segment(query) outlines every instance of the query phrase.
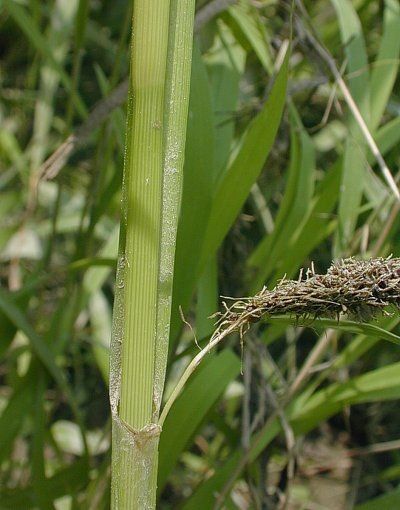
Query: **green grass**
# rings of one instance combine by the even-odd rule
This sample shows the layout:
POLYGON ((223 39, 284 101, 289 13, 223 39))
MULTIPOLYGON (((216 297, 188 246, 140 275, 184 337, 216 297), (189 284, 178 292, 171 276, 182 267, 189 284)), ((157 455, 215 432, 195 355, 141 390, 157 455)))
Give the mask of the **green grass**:
MULTIPOLYGON (((309 18, 297 7, 291 38, 290 7, 284 3, 242 0, 210 17, 200 28, 196 20, 193 58, 190 62, 190 9, 167 20, 168 9, 179 9, 179 1, 157 3, 157 24, 150 31, 139 20, 133 50, 133 86, 140 90, 128 107, 122 94, 111 104, 106 99, 129 75, 131 15, 141 1, 96 2, 63 0, 51 2, 0 2, 2 51, 0 86, 0 507, 12 509, 110 509, 111 415, 109 408, 109 351, 114 295, 124 309, 120 416, 133 430, 157 423, 159 412, 197 349, 192 331, 183 323, 179 307, 204 347, 214 327, 208 316, 220 307, 220 296, 247 296, 285 276, 296 279, 299 269, 313 264, 323 273, 335 256, 400 256, 398 205, 326 64, 307 43, 307 34, 317 38, 332 56, 389 168, 395 176, 400 156, 398 77, 400 11, 397 1, 305 1, 309 18), (41 166, 73 132, 79 141, 54 178, 40 181, 41 166), (126 275, 115 284, 125 146, 126 156, 122 240, 136 259, 125 263, 126 275), (164 71, 156 88, 142 89, 140 70, 151 64, 164 71), (163 167, 184 167, 164 181, 163 167), (102 101, 94 119, 88 115, 102 101), (79 129, 89 117, 89 129, 79 129), (191 65, 190 93, 186 86, 191 65)), ((319 444, 333 452, 333 442, 345 450, 396 439, 400 423, 395 403, 400 397, 398 356, 399 320, 396 313, 363 325, 346 320, 338 324, 324 318, 309 327, 281 318, 253 327, 246 337, 243 360, 238 336, 227 338, 195 372, 165 418, 159 444, 158 508, 237 508, 241 496, 255 509, 263 503, 276 508, 279 487, 297 506, 328 505, 324 491, 311 492, 311 473, 303 469, 307 447, 319 444), (292 432, 299 460, 295 478, 284 481, 291 454, 286 443, 292 432)), ((372 454, 343 473, 345 491, 360 509, 397 504, 400 462, 395 450, 381 456, 372 454)), ((199 16, 205 13, 206 0, 195 2, 199 16)), ((325 478, 332 482, 335 473, 327 468, 325 478)))

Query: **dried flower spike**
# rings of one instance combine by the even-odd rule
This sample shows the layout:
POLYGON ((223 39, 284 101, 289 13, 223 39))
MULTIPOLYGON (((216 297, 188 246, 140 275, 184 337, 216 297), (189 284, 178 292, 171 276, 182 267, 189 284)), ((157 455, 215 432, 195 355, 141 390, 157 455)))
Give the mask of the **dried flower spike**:
POLYGON ((298 280, 290 280, 282 279, 271 291, 265 287, 253 297, 236 299, 229 307, 224 301, 224 311, 216 314, 218 318, 217 324, 219 333, 236 323, 236 329, 243 333, 250 323, 259 321, 261 318, 279 314, 288 314, 293 316, 297 319, 325 317, 339 317, 341 313, 352 316, 361 321, 366 320, 388 305, 400 306, 400 259, 391 257, 366 260, 358 260, 354 258, 345 259, 331 265, 326 274, 315 274, 313 265, 306 272, 306 279, 302 278, 302 271, 298 280))
POLYGON ((325 275, 315 274, 314 265, 306 271, 306 279, 301 271, 298 281, 282 279, 271 291, 265 287, 255 296, 234 300, 230 306, 223 302, 224 311, 216 313, 213 317, 218 317, 215 330, 208 344, 194 357, 185 370, 164 407, 159 420, 161 427, 171 407, 189 378, 206 355, 227 336, 234 331, 239 331, 241 338, 252 322, 260 321, 264 317, 281 314, 288 314, 298 318, 338 317, 344 313, 362 320, 369 318, 390 304, 400 309, 400 258, 360 260, 352 258, 345 259, 331 265, 325 275))

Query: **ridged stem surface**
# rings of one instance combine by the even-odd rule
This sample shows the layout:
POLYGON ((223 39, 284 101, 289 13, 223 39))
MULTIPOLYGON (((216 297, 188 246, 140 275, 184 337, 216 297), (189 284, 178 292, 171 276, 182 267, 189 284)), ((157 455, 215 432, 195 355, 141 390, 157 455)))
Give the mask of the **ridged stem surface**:
POLYGON ((134 0, 133 35, 131 50, 131 69, 123 192, 123 202, 113 332, 110 381, 110 396, 113 419, 112 503, 112 509, 155 509, 157 474, 157 451, 160 428, 157 424, 164 384, 168 347, 176 234, 181 196, 190 78, 194 9, 194 0, 134 0))

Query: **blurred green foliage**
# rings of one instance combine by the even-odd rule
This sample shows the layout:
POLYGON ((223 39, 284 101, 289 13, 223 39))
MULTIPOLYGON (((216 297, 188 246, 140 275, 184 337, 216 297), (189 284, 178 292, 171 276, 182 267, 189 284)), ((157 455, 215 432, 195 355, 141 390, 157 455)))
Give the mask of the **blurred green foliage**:
MULTIPOLYGON (((131 1, 49 0, 0 1, 1 80, 0 84, 0 509, 109 509, 110 420, 108 406, 108 355, 117 247, 125 129, 124 93, 111 102, 106 98, 128 76, 131 1), (60 146, 65 149, 78 142, 52 178, 42 180, 43 164, 60 146), (100 100, 96 116, 87 117, 100 100)), ((399 164, 400 116, 398 85, 400 7, 397 0, 308 0, 303 4, 269 0, 240 0, 199 25, 206 1, 199 2, 186 151, 183 198, 177 244, 167 394, 197 348, 179 313, 179 305, 204 342, 213 329, 208 316, 218 308, 218 296, 246 296, 286 275, 292 277, 313 261, 315 270, 323 272, 334 257, 399 255, 399 208, 326 64, 315 46, 315 40, 325 47, 341 72, 394 177, 399 164)), ((399 503, 400 458, 395 444, 380 454, 379 444, 397 439, 400 423, 395 403, 400 397, 399 347, 379 340, 399 337, 397 314, 364 326, 320 321, 308 329, 284 320, 256 326, 247 334, 243 360, 238 338, 230 338, 196 373, 168 415, 160 445, 159 508, 213 508, 218 500, 227 508, 277 508, 288 497, 290 508, 385 508, 396 508, 399 503)))

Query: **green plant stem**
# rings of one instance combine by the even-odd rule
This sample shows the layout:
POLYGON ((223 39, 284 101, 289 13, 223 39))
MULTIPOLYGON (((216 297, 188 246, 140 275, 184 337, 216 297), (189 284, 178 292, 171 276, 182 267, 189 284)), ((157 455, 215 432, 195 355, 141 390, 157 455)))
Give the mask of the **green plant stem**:
POLYGON ((168 40, 169 0, 158 1, 138 0, 134 4, 130 107, 128 114, 130 118, 127 137, 127 159, 125 168, 126 206, 125 283, 125 296, 126 304, 124 341, 122 349, 122 372, 120 410, 120 417, 135 429, 140 429, 152 420, 152 401, 155 341, 154 335, 156 319, 158 272, 160 257, 160 217, 162 202, 163 132, 164 101, 168 40))
POLYGON ((237 324, 233 324, 221 332, 216 332, 212 337, 207 345, 194 357, 185 370, 172 392, 169 398, 164 406, 158 422, 161 428, 173 404, 183 389, 186 383, 204 358, 204 357, 211 352, 213 348, 231 333, 237 329, 237 324))
POLYGON ((123 193, 123 204, 113 332, 110 380, 110 396, 113 420, 112 507, 122 509, 155 507, 157 472, 157 452, 160 429, 157 423, 164 384, 168 348, 175 242, 180 204, 189 92, 194 11, 194 0, 135 0, 133 11, 133 37, 131 49, 131 70, 123 193))

